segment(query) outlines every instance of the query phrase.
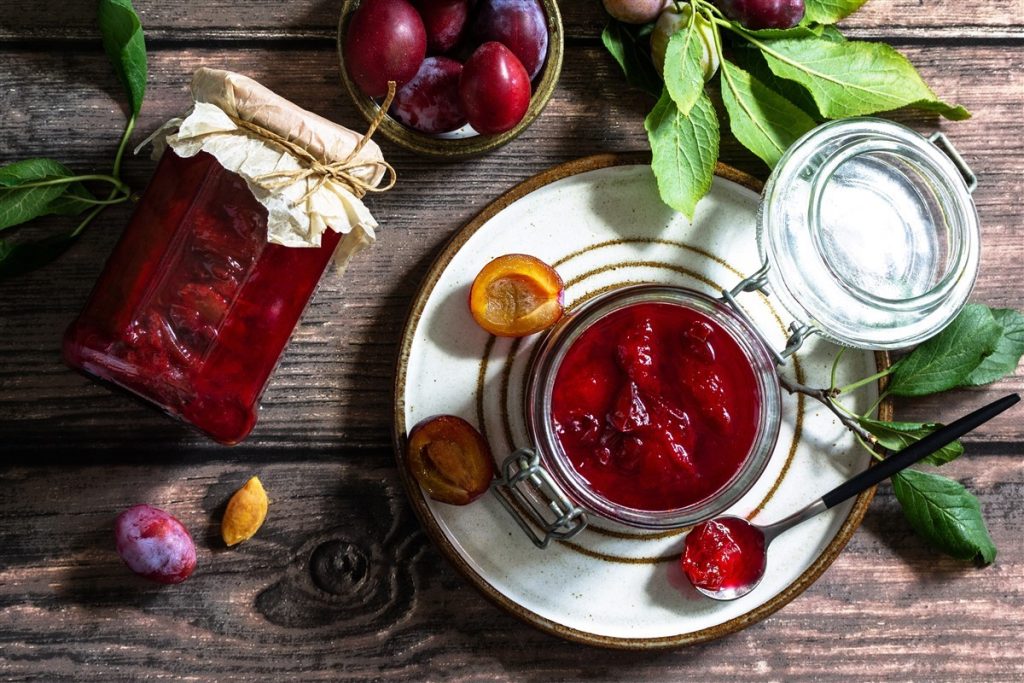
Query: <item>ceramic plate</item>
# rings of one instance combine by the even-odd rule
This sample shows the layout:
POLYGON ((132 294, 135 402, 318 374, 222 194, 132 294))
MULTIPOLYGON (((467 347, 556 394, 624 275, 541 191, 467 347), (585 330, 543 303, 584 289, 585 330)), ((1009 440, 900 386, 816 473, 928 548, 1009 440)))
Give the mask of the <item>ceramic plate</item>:
MULTIPOLYGON (((491 600, 530 623, 559 636, 598 645, 627 648, 667 647, 709 640, 747 626, 777 610, 811 584, 836 557, 860 521, 871 496, 866 494, 783 535, 772 545, 767 576, 755 591, 736 601, 721 604, 702 597, 691 588, 677 565, 684 535, 679 531, 656 533, 628 528, 591 516, 591 526, 575 539, 537 550, 492 494, 462 508, 429 500, 407 472, 404 455, 407 430, 427 416, 456 413, 477 426, 488 439, 498 464, 517 447, 529 445, 522 412, 525 372, 538 336, 517 340, 492 338, 474 323, 467 308, 468 290, 479 269, 495 256, 515 252, 532 254, 555 266, 565 282, 567 307, 594 293, 628 283, 653 282, 681 285, 716 295, 759 267, 754 225, 760 184, 732 169, 719 165, 711 191, 698 207, 693 224, 660 202, 653 175, 642 157, 598 156, 563 165, 530 179, 495 202, 456 235, 432 267, 415 301, 405 332, 396 380, 396 443, 399 465, 411 500, 430 536, 461 572, 491 600)), ((765 523, 786 516, 868 465, 868 457, 828 410, 817 403, 783 393, 783 420, 778 444, 761 480, 729 511, 765 523)), ((813 336, 783 371, 808 384, 827 387, 837 347, 813 336)), ((783 349, 789 317, 764 294, 743 294, 740 301, 771 343, 783 349)), ((875 373, 878 359, 870 352, 847 350, 838 371, 839 384, 875 373)), ((878 396, 872 385, 847 398, 848 406, 864 412, 878 396)))

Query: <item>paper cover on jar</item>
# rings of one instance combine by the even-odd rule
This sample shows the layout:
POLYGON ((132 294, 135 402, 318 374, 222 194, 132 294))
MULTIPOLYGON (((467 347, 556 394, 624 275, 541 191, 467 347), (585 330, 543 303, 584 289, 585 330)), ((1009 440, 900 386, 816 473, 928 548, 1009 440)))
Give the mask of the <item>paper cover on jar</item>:
POLYGON ((155 157, 168 145, 178 156, 187 158, 204 151, 214 156, 224 168, 243 177, 256 199, 268 210, 268 242, 291 247, 318 247, 327 228, 345 235, 335 252, 335 262, 343 266, 350 257, 375 239, 377 223, 360 198, 368 191, 377 190, 388 168, 378 145, 362 135, 303 109, 242 74, 203 67, 197 71, 190 86, 195 104, 186 118, 169 121, 155 137, 155 157))

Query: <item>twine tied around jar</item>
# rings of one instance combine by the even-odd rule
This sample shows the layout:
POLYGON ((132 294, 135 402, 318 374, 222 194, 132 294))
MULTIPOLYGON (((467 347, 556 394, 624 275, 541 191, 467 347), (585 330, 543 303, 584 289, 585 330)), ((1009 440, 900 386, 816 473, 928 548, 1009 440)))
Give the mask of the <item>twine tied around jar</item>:
POLYGON ((311 153, 304 147, 272 131, 251 122, 229 115, 230 119, 238 126, 261 137, 291 153, 304 164, 304 168, 272 171, 252 178, 267 189, 273 191, 310 177, 316 177, 314 184, 302 197, 295 201, 295 205, 302 204, 318 191, 329 179, 344 185, 360 200, 369 192, 385 192, 393 188, 397 181, 397 172, 386 160, 367 162, 356 162, 358 155, 383 121, 396 93, 396 83, 389 80, 387 94, 368 130, 344 160, 332 163, 326 163, 311 153), (353 174, 353 170, 368 167, 383 167, 390 180, 385 186, 377 186, 353 174), (277 178, 276 182, 267 183, 263 181, 277 178))

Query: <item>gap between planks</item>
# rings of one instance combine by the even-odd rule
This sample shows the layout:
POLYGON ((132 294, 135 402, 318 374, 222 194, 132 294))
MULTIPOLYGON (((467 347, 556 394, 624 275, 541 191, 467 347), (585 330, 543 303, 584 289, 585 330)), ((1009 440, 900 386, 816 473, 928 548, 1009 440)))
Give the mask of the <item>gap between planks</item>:
MULTIPOLYGON (((265 47, 271 44, 286 49, 302 40, 302 47, 309 47, 305 41, 313 40, 335 42, 337 33, 333 28, 312 29, 302 28, 295 29, 272 27, 241 30, 227 27, 221 28, 212 27, 199 30, 185 30, 174 28, 146 29, 147 48, 161 50, 171 50, 196 46, 215 47, 217 43, 230 44, 245 43, 252 48, 255 40, 265 47)), ((1017 45, 1024 42, 1024 27, 1008 26, 961 26, 951 27, 912 27, 890 26, 882 28, 857 28, 843 29, 848 38, 908 44, 998 44, 1017 45)), ((15 30, 0 28, 0 47, 9 48, 52 50, 62 45, 98 41, 98 33, 90 31, 70 31, 62 35, 55 35, 48 29, 15 30)), ((600 38, 594 35, 566 35, 567 46, 600 44, 600 38)))

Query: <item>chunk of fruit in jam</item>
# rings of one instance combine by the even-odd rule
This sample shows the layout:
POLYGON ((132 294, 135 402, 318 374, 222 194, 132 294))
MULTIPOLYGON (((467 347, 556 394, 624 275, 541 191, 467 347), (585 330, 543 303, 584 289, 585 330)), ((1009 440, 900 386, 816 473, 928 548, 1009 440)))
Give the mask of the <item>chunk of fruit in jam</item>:
POLYGON ((687 536, 681 562, 682 570, 694 586, 712 591, 745 587, 758 580, 763 573, 766 561, 764 537, 760 530, 735 518, 725 517, 696 525, 687 536))
POLYGON ((640 397, 636 383, 630 382, 621 390, 611 413, 608 414, 608 424, 618 432, 625 433, 635 431, 650 424, 650 418, 646 407, 640 397))
POLYGON ((714 348, 710 341, 713 331, 710 325, 701 321, 696 321, 684 332, 684 353, 703 363, 713 364, 716 358, 714 348))
POLYGON ((724 433, 730 427, 732 419, 729 408, 730 401, 721 376, 710 366, 693 362, 683 362, 680 367, 680 379, 683 386, 692 399, 693 405, 719 429, 724 433))
POLYGON ((457 416, 443 415, 422 421, 413 428, 409 435, 407 455, 410 469, 414 477, 431 497, 441 502, 457 505, 468 504, 486 492, 495 476, 495 470, 492 455, 486 440, 472 425, 457 416))
POLYGON ((538 332, 549 327, 559 320, 563 313, 564 284, 555 270, 533 256, 521 254, 508 254, 490 261, 479 273, 472 284, 469 301, 470 311, 475 321, 488 332, 496 336, 511 337, 521 337, 538 332))
POLYGON ((552 416, 557 436, 570 463, 595 491, 617 504, 644 510, 679 509, 703 500, 720 490, 740 468, 752 445, 756 431, 757 401, 753 369, 739 345, 712 320, 699 311, 669 303, 640 303, 614 311, 585 329, 566 353, 555 379, 552 397, 552 416))
POLYGON ((629 330, 617 347, 616 352, 618 361, 623 370, 630 379, 646 391, 654 393, 660 392, 656 381, 652 347, 652 340, 654 335, 650 320, 643 320, 640 324, 629 330))

